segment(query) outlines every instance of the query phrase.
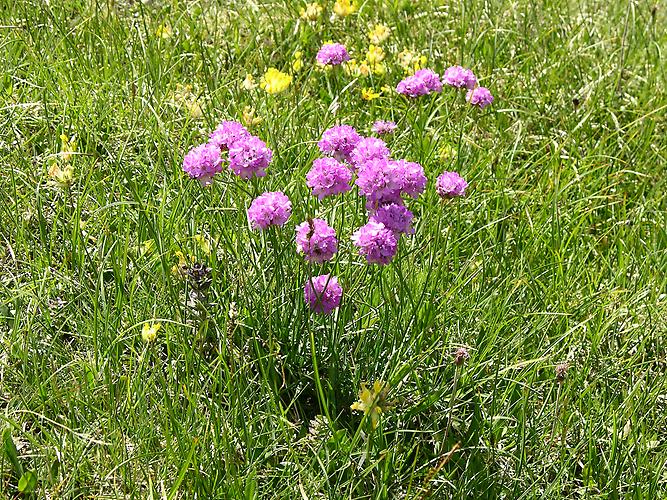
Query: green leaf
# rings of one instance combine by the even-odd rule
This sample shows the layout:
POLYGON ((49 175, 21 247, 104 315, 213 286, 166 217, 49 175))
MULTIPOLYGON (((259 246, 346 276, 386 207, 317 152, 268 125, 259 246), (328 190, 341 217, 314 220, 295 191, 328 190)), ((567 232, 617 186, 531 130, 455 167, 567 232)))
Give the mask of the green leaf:
POLYGON ((31 493, 35 491, 37 484, 37 477, 35 473, 31 471, 27 471, 20 479, 18 485, 18 489, 20 493, 31 493))
POLYGON ((15 473, 17 477, 23 475, 23 470, 18 458, 18 452, 12 438, 11 433, 11 429, 8 427, 4 429, 2 436, 3 448, 6 455, 13 468, 15 473))

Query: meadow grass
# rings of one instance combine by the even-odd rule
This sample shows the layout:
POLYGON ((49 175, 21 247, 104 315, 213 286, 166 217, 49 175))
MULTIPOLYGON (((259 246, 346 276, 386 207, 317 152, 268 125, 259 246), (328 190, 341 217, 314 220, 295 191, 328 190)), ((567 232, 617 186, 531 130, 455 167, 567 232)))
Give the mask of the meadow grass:
POLYGON ((15 498, 20 485, 35 498, 664 498, 667 494, 667 258, 665 12, 656 2, 583 0, 366 1, 347 18, 331 18, 332 1, 316 22, 300 19, 300 1, 0 1, 1 93, 0 136, 0 426, 4 429, 0 459, 0 497, 15 498), (399 129, 387 140, 394 156, 422 163, 429 179, 426 193, 408 204, 415 215, 415 234, 401 238, 398 256, 387 266, 368 266, 350 241, 350 234, 367 221, 362 199, 355 192, 318 201, 305 186, 305 174, 319 154, 316 142, 329 126, 345 122, 366 135, 375 119, 394 119, 399 129), (263 120, 250 128, 275 152, 265 178, 242 181, 225 172, 207 189, 182 172, 182 157, 224 119, 240 120, 246 110, 263 120), (453 88, 412 101, 385 89, 377 100, 362 100, 362 88, 394 87, 405 75, 396 58, 405 47, 423 54, 439 73, 454 63, 471 67, 496 100, 485 110, 471 108, 453 88), (359 77, 315 67, 315 55, 324 40, 341 41, 359 61, 368 47, 368 29, 378 22, 393 28, 385 43, 387 74, 359 77), (312 215, 327 218, 339 234, 340 248, 332 263, 310 265, 295 251, 294 226, 312 215), (282 189, 292 199, 293 213, 287 226, 259 232, 249 228, 245 209, 256 195, 282 189), (311 314, 302 297, 307 277, 327 272, 337 275, 345 292, 341 307, 331 316, 311 314), (389 403, 375 430, 369 417, 350 410, 363 383, 387 382, 389 403), (293 74, 292 85, 278 96, 242 87, 247 73, 257 80, 271 66, 293 74), (178 273, 178 252, 211 268, 211 283, 192 307, 193 282, 178 273), (467 197, 443 202, 434 191, 435 177, 444 170, 457 170, 470 182, 467 197), (74 180, 68 188, 53 184, 53 167, 72 166, 74 180), (142 327, 157 321, 162 325, 153 344, 142 341, 142 327), (471 357, 455 365, 454 353, 464 346, 471 357), (303 68, 292 69, 295 51, 303 52, 303 68), (557 379, 555 367, 567 362, 567 374, 557 379))

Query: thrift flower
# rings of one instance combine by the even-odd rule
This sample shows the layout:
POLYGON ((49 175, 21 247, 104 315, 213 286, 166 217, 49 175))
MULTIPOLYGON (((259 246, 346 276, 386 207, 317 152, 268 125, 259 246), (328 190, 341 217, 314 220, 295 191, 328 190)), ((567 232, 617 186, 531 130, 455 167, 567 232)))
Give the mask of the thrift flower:
POLYGON ((380 120, 373 123, 371 131, 379 135, 392 134, 397 127, 396 123, 391 121, 380 121, 380 120))
POLYGON ((359 393, 359 400, 351 405, 351 409, 355 411, 359 411, 363 412, 365 416, 370 417, 373 430, 377 427, 379 420, 381 414, 391 409, 393 405, 387 401, 387 396, 390 388, 388 384, 382 381, 376 381, 373 385, 372 389, 368 389, 365 383, 361 383, 361 390, 359 393))
POLYGON ((436 179, 436 191, 439 196, 443 198, 452 198, 460 196, 465 196, 465 190, 468 186, 468 183, 456 172, 445 171, 436 179))
POLYGON ((466 98, 471 105, 475 105, 482 109, 491 104, 494 99, 492 95, 488 89, 484 87, 477 87, 472 89, 467 92, 466 98))
POLYGON ((254 199, 247 211, 249 220, 253 229, 265 229, 272 225, 283 226, 291 214, 292 207, 289 198, 281 192, 267 192, 254 199))
POLYGON ((312 194, 317 196, 321 200, 325 197, 345 192, 351 189, 350 183, 354 175, 348 167, 333 158, 321 158, 315 160, 311 169, 306 176, 306 184, 312 190, 312 194))
POLYGON ((402 233, 409 234, 413 234, 414 230, 411 225, 414 216, 413 213, 401 204, 393 203, 380 206, 375 213, 371 216, 370 220, 382 224, 388 229, 394 232, 397 237, 402 233))
POLYGON ((156 340, 157 334, 161 327, 161 323, 144 323, 142 329, 141 335, 143 341, 147 343, 151 343, 156 340))
POLYGON ((228 150, 235 142, 242 138, 250 136, 249 131, 240 123, 233 121, 223 121, 218 126, 209 136, 209 144, 212 144, 224 151, 228 150))
POLYGON ((325 43, 320 49, 316 57, 318 63, 322 65, 329 65, 333 66, 342 64, 350 59, 349 55, 345 47, 339 43, 325 43))
POLYGON ((347 160, 357 144, 362 138, 353 127, 346 125, 341 125, 332 127, 323 133, 322 138, 318 143, 319 150, 323 153, 332 155, 340 161, 347 160))
POLYGON ((397 239, 393 232, 382 223, 376 222, 371 220, 352 235, 352 241, 359 249, 359 254, 365 256, 368 263, 377 263, 383 265, 388 264, 393 258, 397 251, 397 239))
POLYGON ((275 68, 269 68, 261 79, 260 86, 269 94, 277 94, 286 90, 290 85, 292 81, 292 76, 282 72, 275 68))
POLYGON ((473 72, 469 69, 464 68, 460 66, 452 66, 446 70, 443 76, 443 83, 450 86, 458 88, 465 88, 470 89, 474 88, 477 83, 477 79, 473 72))
POLYGON ((363 88, 361 92, 363 100, 370 101, 377 98, 381 96, 381 92, 376 92, 371 88, 363 88))
POLYGON ((376 206, 383 203, 396 202, 400 202, 400 192, 404 184, 403 170, 399 164, 384 158, 373 158, 366 161, 360 165, 355 183, 359 188, 359 192, 366 197, 370 207, 376 206))
POLYGON ((195 147, 186 154, 183 163, 183 170, 192 178, 199 180, 202 185, 206 186, 211 184, 214 175, 222 171, 222 161, 220 157, 220 149, 213 144, 207 143, 195 147))
POLYGON ((338 281, 337 277, 326 274, 309 279, 304 286, 304 297, 311 310, 318 313, 329 314, 335 309, 339 307, 343 291, 338 281))
POLYGON ((396 91, 409 97, 416 97, 428 94, 431 92, 440 92, 442 89, 442 83, 441 83, 438 75, 433 71, 429 69, 422 69, 415 72, 415 74, 406 78, 400 82, 396 88, 396 91))
POLYGON ((389 36, 391 32, 391 28, 385 25, 380 24, 376 24, 374 28, 368 33, 369 39, 371 44, 378 45, 386 41, 389 36))
POLYGON ((316 2, 307 3, 305 7, 300 9, 300 17, 305 20, 313 22, 317 20, 323 12, 323 8, 320 4, 316 2))
POLYGON ((247 179, 253 176, 262 177, 266 175, 265 171, 272 159, 272 151, 268 148, 264 142, 257 137, 249 135, 241 138, 234 143, 230 148, 229 153, 229 167, 234 173, 242 178, 247 179))
POLYGON ((413 198, 417 198, 420 193, 424 192, 427 180, 423 168, 419 163, 413 162, 409 162, 405 160, 398 160, 396 163, 403 181, 401 191, 413 198))
POLYGON ((358 168, 367 162, 374 159, 389 159, 390 151, 385 142, 377 138, 370 137, 368 138, 363 138, 357 143, 350 156, 352 164, 358 168))
POLYGON ((296 229, 296 236, 297 252, 304 254, 305 260, 321 263, 330 260, 334 256, 337 251, 338 242, 336 236, 335 230, 328 225, 327 222, 321 219, 315 218, 301 223, 296 229))
POLYGON ((354 0, 337 0, 334 5, 333 10, 336 15, 340 17, 346 17, 355 12, 358 8, 354 0))

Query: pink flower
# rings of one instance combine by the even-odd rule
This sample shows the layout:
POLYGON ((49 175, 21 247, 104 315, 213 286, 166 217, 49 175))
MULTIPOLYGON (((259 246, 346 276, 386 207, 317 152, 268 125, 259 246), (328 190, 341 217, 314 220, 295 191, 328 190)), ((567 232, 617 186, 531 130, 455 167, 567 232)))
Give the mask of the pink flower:
POLYGON ((385 142, 377 138, 370 137, 361 139, 356 145, 350 156, 351 162, 357 169, 370 160, 381 159, 389 159, 390 151, 385 142))
POLYGON ((336 236, 335 230, 328 225, 326 221, 317 218, 313 218, 300 224, 296 229, 296 242, 298 252, 303 253, 306 260, 321 263, 329 260, 334 256, 337 251, 338 242, 336 236))
POLYGON ((365 256, 368 263, 376 263, 384 265, 390 262, 396 254, 398 241, 393 232, 385 227, 383 223, 376 222, 371 220, 352 235, 352 241, 359 249, 359 254, 365 256))
POLYGON ((483 87, 477 87, 467 92, 466 99, 471 105, 475 105, 482 109, 491 104, 494 100, 493 96, 487 88, 483 87))
POLYGON ((339 65, 349 60, 350 58, 346 49, 341 43, 325 43, 320 49, 316 57, 318 63, 325 65, 339 65))
POLYGON ((402 233, 409 234, 413 234, 414 230, 411 225, 413 218, 413 213, 401 204, 392 203, 390 204, 380 206, 375 213, 371 216, 370 220, 376 222, 381 223, 388 229, 394 232, 397 237, 402 233))
POLYGON ((358 176, 355 182, 359 188, 359 192, 366 197, 368 202, 373 205, 396 201, 400 200, 400 191, 404 183, 403 171, 400 167, 398 163, 385 159, 372 159, 362 164, 358 172, 358 176))
POLYGON ((233 121, 223 121, 218 126, 215 131, 212 132, 209 137, 209 143, 213 144, 220 148, 223 151, 228 150, 237 140, 250 135, 249 131, 240 123, 233 121))
POLYGON ((419 163, 406 161, 407 160, 397 160, 396 163, 400 171, 400 174, 403 180, 401 189, 403 193, 407 194, 413 198, 417 198, 420 193, 424 192, 427 180, 423 168, 419 163))
POLYGON ((272 151, 267 147, 265 143, 257 137, 249 135, 240 138, 233 143, 229 150, 229 167, 234 173, 242 178, 247 179, 253 176, 262 177, 266 175, 265 171, 272 159, 272 151))
POLYGON ((373 125, 371 131, 379 135, 392 134, 397 127, 396 123, 392 121, 385 121, 377 120, 373 125))
POLYGON ((447 85, 458 88, 465 88, 470 89, 474 88, 477 83, 477 79, 473 72, 469 69, 464 68, 460 66, 452 66, 446 70, 443 76, 443 82, 447 85))
POLYGON ((191 178, 198 179, 203 186, 211 184, 214 175, 222 171, 222 161, 219 148, 211 144, 202 144, 191 149, 184 157, 182 168, 191 178))
POLYGON ((406 78, 397 85, 396 91, 401 94, 405 95, 412 98, 428 94, 432 92, 440 92, 442 89, 442 83, 441 83, 438 75, 433 71, 429 69, 423 69, 418 71, 413 75, 406 78))
POLYGON ((325 197, 345 192, 351 189, 350 183, 354 175, 348 167, 333 158, 321 158, 314 160, 312 169, 306 174, 307 186, 311 188, 313 195, 317 195, 320 200, 325 197))
POLYGON ((443 198, 451 198, 465 195, 465 190, 468 186, 468 183, 456 172, 445 171, 436 179, 436 191, 439 196, 443 198))
POLYGON ((323 133, 322 138, 318 143, 318 147, 322 153, 332 155, 339 161, 349 161, 349 157, 357 144, 362 138, 353 127, 346 125, 342 125, 332 127, 323 133))
POLYGON ((272 225, 283 226, 290 216, 292 208, 291 203, 287 196, 281 192, 267 192, 254 199, 247 211, 249 220, 253 229, 265 229, 272 225))
POLYGON ((338 281, 337 277, 326 274, 310 278, 306 283, 304 287, 304 298, 311 310, 318 313, 329 314, 335 309, 339 307, 343 291, 338 281))

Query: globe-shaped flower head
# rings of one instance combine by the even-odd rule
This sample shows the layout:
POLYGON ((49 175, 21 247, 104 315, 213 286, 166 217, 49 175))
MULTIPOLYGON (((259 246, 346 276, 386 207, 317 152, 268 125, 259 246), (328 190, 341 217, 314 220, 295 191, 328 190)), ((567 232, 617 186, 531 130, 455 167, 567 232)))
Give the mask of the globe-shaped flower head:
POLYGON ((445 171, 436 179, 436 191, 439 196, 443 198, 452 198, 466 195, 464 190, 468 187, 468 183, 456 172, 445 171))
POLYGON ((327 222, 321 219, 315 218, 304 222, 296 227, 296 238, 297 250, 304 255, 305 259, 309 261, 322 263, 331 259, 337 251, 337 247, 338 243, 335 230, 328 225, 327 222))
POLYGON ((468 91, 466 96, 466 100, 472 105, 477 106, 482 109, 491 104, 494 100, 493 96, 487 88, 483 87, 477 87, 473 89, 468 91))
POLYGON ((352 235, 352 241, 359 249, 359 254, 365 256, 368 263, 376 263, 384 265, 390 262, 396 254, 398 241, 393 232, 382 223, 370 221, 352 235))
POLYGON ((339 307, 343 291, 338 281, 337 277, 326 274, 310 278, 306 283, 304 287, 304 298, 311 310, 318 313, 329 314, 335 309, 339 307))
POLYGON ((265 229, 272 225, 282 226, 287 221, 291 214, 292 207, 289 199, 283 192, 267 192, 254 199, 247 212, 250 223, 254 229, 265 229))
POLYGON ((325 65, 333 65, 331 66, 339 65, 349 60, 350 58, 345 46, 339 43, 325 43, 320 49, 316 57, 318 63, 325 65))
POLYGON ((249 131, 240 123, 233 121, 223 121, 218 126, 209 136, 209 143, 213 144, 220 148, 223 152, 227 150, 238 140, 250 135, 249 131))
POLYGON ((352 179, 353 175, 352 171, 346 166, 333 158, 322 158, 314 160, 312 169, 306 174, 307 186, 311 188, 313 195, 316 195, 321 200, 325 197, 334 195, 348 191, 351 189, 350 183, 352 179))
POLYGON ((257 137, 250 135, 242 137, 232 144, 229 150, 229 167, 234 173, 242 178, 247 179, 253 176, 262 177, 266 175, 265 171, 272 159, 272 151, 268 148, 264 142, 257 137))
POLYGON ((477 78, 471 70, 460 66, 453 66, 444 71, 443 82, 447 85, 458 88, 463 88, 470 89, 474 88, 477 83, 477 78))
POLYGON ((214 175, 222 171, 222 161, 220 157, 220 152, 219 148, 212 144, 202 144, 191 149, 184 157, 182 168, 191 178, 199 180, 202 185, 207 185, 211 184, 214 175))

